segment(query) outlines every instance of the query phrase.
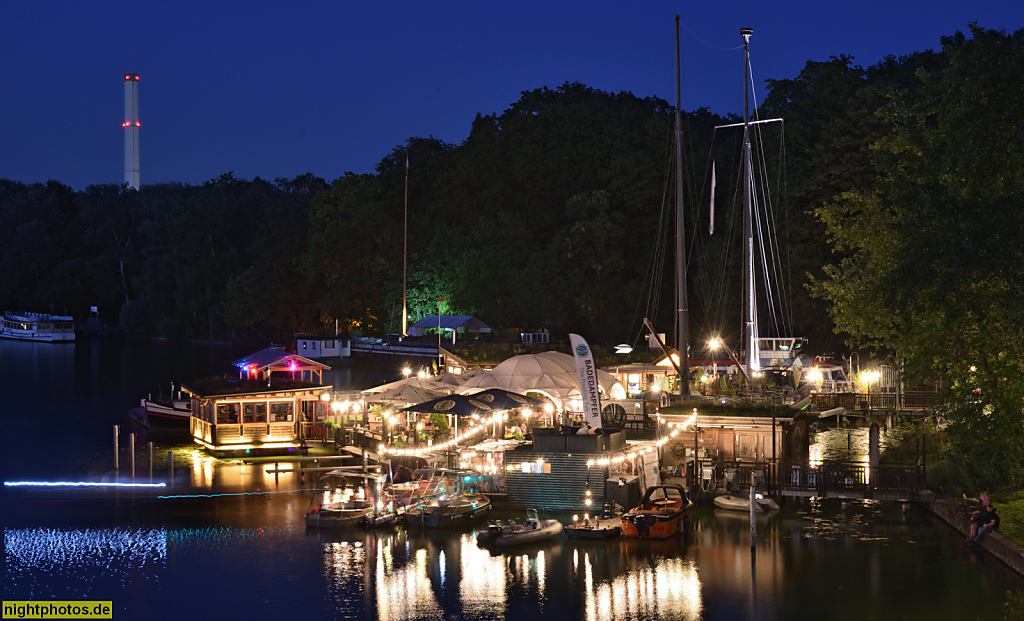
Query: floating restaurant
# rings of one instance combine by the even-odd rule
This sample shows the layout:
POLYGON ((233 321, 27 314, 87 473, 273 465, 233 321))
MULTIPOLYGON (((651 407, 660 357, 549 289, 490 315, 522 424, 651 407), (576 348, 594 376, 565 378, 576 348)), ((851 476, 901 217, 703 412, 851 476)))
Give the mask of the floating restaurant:
POLYGON ((239 378, 235 380, 210 379, 197 381, 181 387, 191 398, 190 433, 196 443, 217 454, 245 451, 290 450, 301 448, 307 439, 323 439, 329 431, 326 422, 332 386, 322 385, 322 372, 330 366, 278 349, 265 349, 232 363, 239 369, 239 378))

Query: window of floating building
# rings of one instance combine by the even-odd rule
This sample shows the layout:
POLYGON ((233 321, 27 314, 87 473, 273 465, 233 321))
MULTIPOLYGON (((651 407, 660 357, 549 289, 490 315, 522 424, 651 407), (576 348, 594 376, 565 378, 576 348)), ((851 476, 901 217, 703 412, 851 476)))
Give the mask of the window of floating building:
POLYGON ((239 422, 240 403, 222 403, 216 405, 217 411, 217 424, 238 424, 239 422))
POLYGON ((266 403, 246 403, 243 408, 243 422, 248 423, 263 423, 267 422, 266 415, 266 403))
POLYGON ((271 422, 293 422, 293 404, 289 402, 270 403, 270 412, 271 422))

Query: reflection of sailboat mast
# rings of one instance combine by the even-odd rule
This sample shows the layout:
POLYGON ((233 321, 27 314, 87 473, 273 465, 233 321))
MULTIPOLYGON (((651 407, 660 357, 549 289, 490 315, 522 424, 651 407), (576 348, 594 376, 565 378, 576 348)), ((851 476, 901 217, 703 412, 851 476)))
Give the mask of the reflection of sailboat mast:
POLYGON ((749 90, 750 86, 749 67, 749 39, 752 33, 751 28, 742 28, 740 32, 744 41, 744 115, 742 157, 744 192, 744 260, 743 269, 744 275, 744 349, 746 370, 749 377, 760 368, 759 355, 757 345, 756 302, 754 286, 754 257, 752 223, 752 158, 749 131, 749 90))

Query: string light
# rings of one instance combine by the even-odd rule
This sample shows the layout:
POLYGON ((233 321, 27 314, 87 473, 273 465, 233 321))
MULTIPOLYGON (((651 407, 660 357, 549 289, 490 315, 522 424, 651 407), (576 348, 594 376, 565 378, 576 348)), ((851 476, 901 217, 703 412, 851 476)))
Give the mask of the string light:
POLYGON ((590 460, 586 463, 588 467, 613 465, 621 463, 627 460, 633 461, 637 456, 653 452, 677 436, 683 430, 690 425, 695 428, 697 417, 696 412, 694 412, 689 419, 681 423, 674 423, 672 431, 666 435, 640 448, 632 447, 629 450, 630 452, 617 455, 613 457, 594 460, 590 460))
POLYGON ((479 423, 475 423, 470 429, 460 435, 445 442, 421 448, 402 449, 389 446, 382 444, 379 447, 379 453, 383 455, 387 454, 399 456, 421 456, 450 448, 467 439, 484 431, 488 425, 506 419, 505 412, 500 412, 479 423))

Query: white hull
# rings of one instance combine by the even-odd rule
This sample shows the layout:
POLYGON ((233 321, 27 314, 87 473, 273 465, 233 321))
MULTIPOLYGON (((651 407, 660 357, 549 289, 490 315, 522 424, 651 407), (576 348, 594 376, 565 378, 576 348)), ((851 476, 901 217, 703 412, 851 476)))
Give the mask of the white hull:
POLYGON ((75 336, 72 317, 24 312, 15 312, 7 311, 0 320, 0 338, 16 340, 39 342, 74 342, 75 336))
POLYGON ((535 543, 548 540, 562 533, 563 531, 563 525, 558 520, 552 519, 540 521, 534 528, 523 528, 504 534, 496 539, 495 544, 500 547, 519 545, 530 543, 535 543))
POLYGON ((156 417, 173 420, 188 421, 191 415, 191 410, 185 404, 190 402, 181 401, 175 402, 173 406, 169 406, 143 399, 142 406, 146 413, 147 417, 156 417))

